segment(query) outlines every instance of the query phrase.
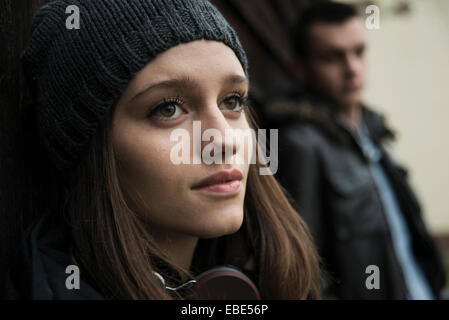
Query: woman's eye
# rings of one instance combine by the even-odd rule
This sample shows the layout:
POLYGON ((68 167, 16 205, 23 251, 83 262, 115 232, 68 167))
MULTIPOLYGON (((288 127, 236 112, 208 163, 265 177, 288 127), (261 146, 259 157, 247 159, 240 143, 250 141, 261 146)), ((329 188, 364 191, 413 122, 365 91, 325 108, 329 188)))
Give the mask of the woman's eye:
POLYGON ((233 96, 223 100, 222 104, 222 108, 229 111, 235 111, 239 112, 242 110, 243 106, 244 99, 242 97, 238 96, 233 96))
POLYGON ((164 102, 156 107, 150 112, 149 117, 154 117, 159 118, 162 120, 169 120, 177 118, 182 112, 182 110, 179 104, 181 103, 177 102, 164 102))

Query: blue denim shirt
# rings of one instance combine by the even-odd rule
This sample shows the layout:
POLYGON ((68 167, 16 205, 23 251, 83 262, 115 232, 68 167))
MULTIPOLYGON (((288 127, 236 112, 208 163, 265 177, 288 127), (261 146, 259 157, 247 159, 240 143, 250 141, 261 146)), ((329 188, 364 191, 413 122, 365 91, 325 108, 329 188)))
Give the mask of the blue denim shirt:
POLYGON ((372 141, 369 135, 369 131, 362 120, 357 133, 358 141, 369 161, 369 167, 373 178, 378 190, 381 200, 385 210, 386 219, 389 225, 395 252, 400 265, 402 269, 408 291, 408 298, 414 300, 426 300, 435 298, 423 273, 414 256, 411 246, 410 234, 394 191, 386 174, 380 163, 381 156, 381 151, 372 141))

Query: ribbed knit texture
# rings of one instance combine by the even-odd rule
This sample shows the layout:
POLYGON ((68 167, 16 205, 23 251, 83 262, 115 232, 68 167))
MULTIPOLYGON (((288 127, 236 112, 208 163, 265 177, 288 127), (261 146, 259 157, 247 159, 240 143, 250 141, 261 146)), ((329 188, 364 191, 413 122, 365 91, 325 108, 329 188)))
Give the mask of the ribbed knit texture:
POLYGON ((34 18, 28 43, 22 55, 24 71, 31 88, 34 100, 38 133, 51 161, 60 172, 72 169, 85 151, 91 138, 95 133, 99 123, 103 121, 134 75, 159 54, 178 44, 203 39, 220 41, 233 49, 248 76, 248 67, 246 55, 235 32, 216 8, 206 0, 57 0, 49 3, 40 8, 34 18), (67 30, 66 19, 70 16, 66 12, 66 8, 71 5, 77 5, 80 10, 80 29, 67 30))

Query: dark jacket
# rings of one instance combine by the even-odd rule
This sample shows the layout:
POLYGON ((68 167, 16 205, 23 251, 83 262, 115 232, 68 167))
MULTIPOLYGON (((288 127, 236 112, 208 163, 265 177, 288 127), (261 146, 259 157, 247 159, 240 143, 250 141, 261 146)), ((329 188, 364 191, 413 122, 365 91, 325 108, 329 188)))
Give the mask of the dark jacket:
MULTIPOLYGON (((79 289, 67 289, 66 282, 68 278, 73 275, 73 271, 65 269, 71 265, 76 265, 70 254, 71 248, 70 236, 71 232, 69 226, 59 216, 48 213, 36 219, 27 229, 20 246, 18 246, 14 261, 6 275, 0 275, 0 300, 4 299, 11 300, 19 299, 46 300, 93 300, 104 299, 101 293, 95 289, 91 277, 88 281, 84 275, 85 270, 80 267, 80 282, 79 289)), ((241 232, 237 232, 230 236, 217 238, 209 241, 199 241, 196 252, 201 252, 205 249, 216 252, 216 256, 198 254, 194 256, 191 268, 193 274, 200 274, 217 266, 227 266, 241 271, 255 283, 257 283, 257 273, 253 270, 247 270, 244 266, 248 259, 249 253, 246 239, 242 227, 241 232)), ((153 262, 164 278, 174 282, 167 283, 175 287, 183 283, 179 274, 161 259, 155 258, 153 262)), ((232 298, 235 294, 232 285, 227 292, 232 298)), ((173 299, 179 299, 178 294, 173 294, 173 299)), ((189 292, 177 291, 183 295, 189 292)))
POLYGON ((97 292, 88 284, 81 279, 79 289, 67 289, 66 284, 66 280, 72 274, 71 270, 66 273, 66 268, 70 265, 76 265, 69 256, 70 248, 69 238, 67 236, 70 232, 64 225, 60 223, 56 217, 47 214, 36 220, 27 230, 24 235, 23 240, 17 251, 16 256, 8 273, 0 285, 0 299, 6 299, 10 300, 14 299, 53 300, 71 300, 102 299, 101 295, 97 292))
MULTIPOLYGON (((323 297, 328 298, 357 299, 406 299, 406 289, 404 279, 392 246, 392 242, 383 207, 373 179, 368 169, 368 161, 352 132, 343 125, 327 105, 320 103, 304 103, 283 106, 286 111, 290 112, 289 121, 279 128, 279 164, 278 177, 281 183, 292 195, 294 204, 310 228, 323 261, 325 272, 323 297), (380 271, 380 289, 367 290, 365 282, 369 274, 365 273, 368 265, 377 265, 380 271)), ((445 282, 443 267, 437 250, 423 222, 420 205, 407 181, 407 171, 393 160, 383 146, 394 134, 386 127, 382 116, 364 106, 362 110, 362 116, 375 143, 382 151, 381 164, 390 180, 409 228, 414 254, 437 298, 445 282)))

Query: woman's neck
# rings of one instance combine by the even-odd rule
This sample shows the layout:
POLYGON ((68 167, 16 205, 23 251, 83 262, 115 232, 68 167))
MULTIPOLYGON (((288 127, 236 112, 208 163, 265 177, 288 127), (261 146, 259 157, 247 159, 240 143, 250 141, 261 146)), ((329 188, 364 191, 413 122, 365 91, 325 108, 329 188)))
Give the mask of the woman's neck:
POLYGON ((162 251, 167 254, 171 262, 177 266, 182 268, 186 270, 189 270, 192 262, 193 256, 196 246, 198 242, 198 238, 189 235, 168 233, 160 233, 156 234, 152 233, 153 236, 157 244, 162 251))

